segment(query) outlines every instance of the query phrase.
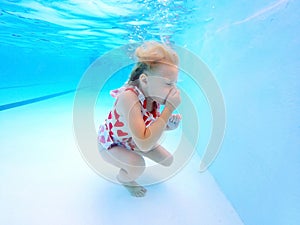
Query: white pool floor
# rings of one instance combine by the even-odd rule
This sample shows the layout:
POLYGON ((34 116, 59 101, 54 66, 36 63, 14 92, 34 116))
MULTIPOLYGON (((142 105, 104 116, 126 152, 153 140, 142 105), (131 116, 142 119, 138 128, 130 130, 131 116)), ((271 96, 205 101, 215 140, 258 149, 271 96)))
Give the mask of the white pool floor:
POLYGON ((84 161, 77 147, 73 132, 72 119, 72 109, 73 99, 71 94, 64 96, 0 112, 0 122, 1 126, 0 133, 1 140, 0 161, 0 224, 5 225, 54 225, 118 225, 122 224, 167 225, 239 225, 243 223, 235 210, 226 198, 209 172, 200 173, 198 169, 199 163, 199 157, 195 154, 187 166, 172 178, 164 182, 147 187, 148 191, 144 198, 135 198, 130 196, 122 186, 112 183, 97 175, 84 161))

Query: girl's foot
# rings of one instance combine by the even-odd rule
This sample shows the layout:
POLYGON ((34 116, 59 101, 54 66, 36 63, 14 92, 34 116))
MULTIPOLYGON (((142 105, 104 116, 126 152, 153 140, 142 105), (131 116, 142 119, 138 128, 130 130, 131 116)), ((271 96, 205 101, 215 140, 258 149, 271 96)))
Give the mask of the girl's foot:
POLYGON ((140 185, 136 182, 134 181, 130 181, 132 182, 121 182, 121 183, 129 192, 132 196, 137 197, 144 197, 147 191, 144 187, 140 185))
POLYGON ((123 183, 123 185, 129 192, 132 196, 137 197, 144 197, 147 191, 144 187, 139 185, 139 184, 134 181, 126 183, 123 183))

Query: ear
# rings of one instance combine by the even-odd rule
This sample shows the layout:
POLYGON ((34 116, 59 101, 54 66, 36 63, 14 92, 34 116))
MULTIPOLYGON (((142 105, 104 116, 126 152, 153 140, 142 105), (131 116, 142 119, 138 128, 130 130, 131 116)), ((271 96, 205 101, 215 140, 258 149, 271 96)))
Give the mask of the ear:
POLYGON ((139 79, 141 83, 146 84, 147 84, 148 80, 148 79, 147 75, 143 73, 143 74, 140 75, 139 79))

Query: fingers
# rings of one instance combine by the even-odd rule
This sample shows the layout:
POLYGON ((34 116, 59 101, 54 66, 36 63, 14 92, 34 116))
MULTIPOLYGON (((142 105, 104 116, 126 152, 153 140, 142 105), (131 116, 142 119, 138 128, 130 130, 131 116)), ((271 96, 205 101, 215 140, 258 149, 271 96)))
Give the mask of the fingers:
POLYGON ((169 92, 166 98, 168 102, 169 101, 172 99, 176 92, 176 88, 172 88, 169 92))
POLYGON ((174 114, 170 117, 169 121, 173 123, 179 123, 181 119, 182 118, 180 114, 174 114))
POLYGON ((174 114, 170 116, 167 124, 168 125, 168 129, 171 130, 176 129, 179 125, 181 118, 182 118, 180 114, 174 114))
POLYGON ((170 96, 172 96, 176 94, 178 90, 176 87, 174 87, 170 90, 169 95, 170 96))
POLYGON ((170 96, 175 97, 176 96, 177 98, 180 94, 180 90, 175 87, 173 87, 170 91, 168 96, 172 97, 170 96))
POLYGON ((171 108, 172 111, 177 108, 181 101, 180 94, 180 93, 179 89, 178 89, 174 87, 174 88, 171 89, 167 97, 166 101, 166 105, 170 108, 171 108))

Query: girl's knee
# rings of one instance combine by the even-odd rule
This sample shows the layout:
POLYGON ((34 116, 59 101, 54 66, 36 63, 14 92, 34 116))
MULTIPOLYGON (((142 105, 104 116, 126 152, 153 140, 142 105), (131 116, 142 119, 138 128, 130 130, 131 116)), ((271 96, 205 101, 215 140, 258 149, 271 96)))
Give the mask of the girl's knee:
POLYGON ((138 159, 136 161, 136 165, 141 167, 145 167, 146 163, 145 164, 145 160, 142 156, 138 156, 138 159))
POLYGON ((130 158, 128 161, 129 165, 132 165, 134 167, 145 167, 145 161, 143 157, 137 154, 131 157, 130 158))
POLYGON ((124 166, 127 168, 123 168, 130 173, 143 173, 145 169, 145 164, 146 166, 144 158, 140 156, 135 156, 137 157, 132 157, 128 163, 128 164, 124 166))

